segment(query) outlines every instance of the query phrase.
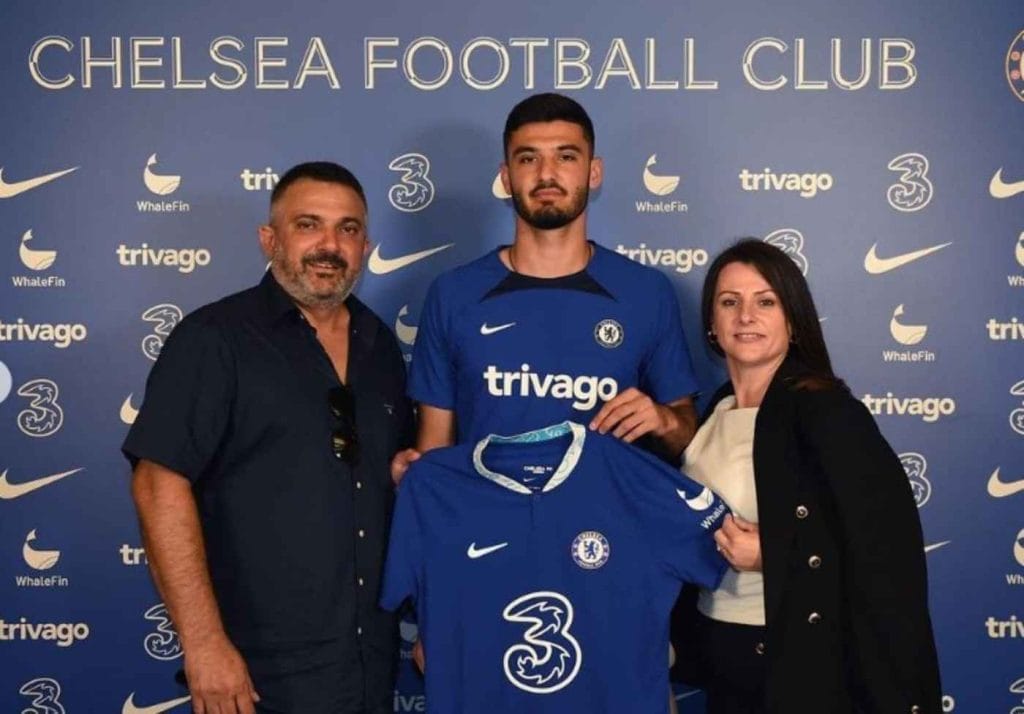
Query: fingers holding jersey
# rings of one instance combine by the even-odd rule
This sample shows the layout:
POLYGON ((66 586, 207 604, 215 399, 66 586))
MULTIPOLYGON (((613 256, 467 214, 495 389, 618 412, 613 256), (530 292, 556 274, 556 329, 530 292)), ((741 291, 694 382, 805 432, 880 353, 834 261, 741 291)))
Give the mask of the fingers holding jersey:
POLYGON ((390 467, 392 481, 397 487, 411 464, 420 458, 422 454, 415 449, 410 448, 399 452, 392 459, 390 467))
POLYGON ((591 422, 590 428, 601 433, 611 433, 616 437, 630 443, 649 433, 658 434, 663 433, 670 427, 665 413, 667 409, 656 403, 647 395, 632 387, 618 394, 604 405, 591 422))
POLYGON ((718 549, 734 569, 741 571, 760 572, 762 567, 759 531, 757 524, 745 520, 737 516, 730 514, 725 516, 722 527, 713 535, 718 549))

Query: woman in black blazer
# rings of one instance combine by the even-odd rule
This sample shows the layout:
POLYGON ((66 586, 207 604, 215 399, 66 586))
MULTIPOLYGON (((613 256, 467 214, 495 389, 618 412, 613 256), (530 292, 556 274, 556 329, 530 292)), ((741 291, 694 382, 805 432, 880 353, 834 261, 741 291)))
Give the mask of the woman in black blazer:
POLYGON ((683 680, 707 690, 709 714, 882 713, 941 712, 938 666, 927 603, 927 581, 921 527, 909 484, 899 461, 866 410, 833 373, 814 304, 803 274, 780 249, 750 238, 727 249, 710 265, 702 295, 702 322, 714 351, 724 356, 730 380, 715 394, 701 427, 686 453, 685 471, 721 494, 734 512, 715 536, 721 551, 733 567, 717 591, 700 593, 697 608, 685 594, 677 607, 673 627, 683 680))

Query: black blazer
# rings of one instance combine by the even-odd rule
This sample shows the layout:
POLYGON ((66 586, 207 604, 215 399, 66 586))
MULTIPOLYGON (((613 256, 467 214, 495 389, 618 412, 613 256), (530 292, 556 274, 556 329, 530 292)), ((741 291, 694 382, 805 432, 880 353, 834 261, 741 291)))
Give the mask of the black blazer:
MULTIPOLYGON (((788 358, 770 385, 756 417, 753 452, 765 594, 766 712, 784 714, 807 711, 835 714, 850 712, 881 713, 942 712, 937 659, 927 602, 927 578, 920 521, 905 472, 866 408, 845 390, 830 387, 816 390, 795 387, 801 368, 788 358)), ((681 664, 675 674, 698 687, 699 655, 690 637, 696 613, 693 592, 683 594, 673 616, 673 634, 681 664)), ((705 416, 733 389, 728 383, 715 394, 705 416)))

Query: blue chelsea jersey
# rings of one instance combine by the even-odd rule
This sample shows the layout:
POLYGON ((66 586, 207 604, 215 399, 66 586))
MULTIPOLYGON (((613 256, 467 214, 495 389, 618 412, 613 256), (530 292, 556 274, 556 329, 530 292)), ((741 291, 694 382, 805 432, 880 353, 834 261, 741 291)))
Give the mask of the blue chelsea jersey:
POLYGON ((477 443, 430 451, 412 465, 399 489, 380 604, 394 610, 411 597, 417 613, 426 656, 426 698, 428 711, 451 713, 664 713, 667 689, 668 616, 683 580, 714 590, 727 566, 716 550, 713 536, 728 508, 707 489, 638 449, 570 422, 513 437, 490 436, 477 443))
POLYGON ((455 412, 458 444, 476 440, 489 433, 516 433, 569 419, 587 424, 603 403, 629 387, 636 387, 660 403, 667 403, 698 391, 680 319, 678 302, 668 278, 597 245, 585 271, 556 279, 533 278, 509 271, 501 262, 497 251, 442 275, 430 287, 421 316, 409 379, 410 397, 419 402, 455 412))

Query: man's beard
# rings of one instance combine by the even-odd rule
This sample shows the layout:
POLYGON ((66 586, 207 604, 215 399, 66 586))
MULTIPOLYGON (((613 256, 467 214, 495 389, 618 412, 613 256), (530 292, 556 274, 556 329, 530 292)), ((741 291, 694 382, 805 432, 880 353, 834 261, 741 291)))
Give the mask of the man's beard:
MULTIPOLYGON (((585 185, 576 190, 573 202, 565 209, 552 205, 543 205, 532 211, 527 208, 526 203, 519 192, 513 191, 512 196, 513 205, 520 218, 532 227, 539 230, 552 230, 561 228, 569 224, 582 214, 587 207, 589 196, 589 187, 585 185)), ((553 182, 537 184, 534 190, 556 187, 562 188, 553 182)))
POLYGON ((288 263, 280 247, 272 256, 271 261, 273 273, 281 286, 293 300, 301 305, 312 308, 331 307, 340 307, 351 293, 359 276, 361 266, 357 266, 352 273, 348 273, 349 263, 339 255, 325 250, 319 250, 302 257, 298 271, 288 263), (317 262, 339 269, 341 273, 333 287, 317 289, 313 287, 311 274, 318 270, 317 262))

